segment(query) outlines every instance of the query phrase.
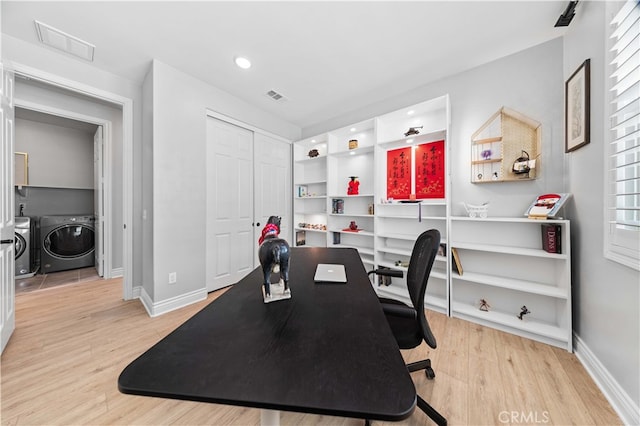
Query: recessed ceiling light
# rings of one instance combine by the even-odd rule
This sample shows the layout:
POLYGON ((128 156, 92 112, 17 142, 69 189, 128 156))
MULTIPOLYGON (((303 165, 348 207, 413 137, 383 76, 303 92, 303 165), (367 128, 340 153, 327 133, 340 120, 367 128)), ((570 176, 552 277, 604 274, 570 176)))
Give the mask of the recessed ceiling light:
POLYGON ((243 69, 247 69, 251 67, 251 62, 246 58, 237 56, 234 60, 237 66, 243 69))
POLYGON ((406 113, 409 115, 413 115, 415 112, 414 110, 410 110, 406 113))
POLYGON ((355 132, 357 129, 354 127, 353 126, 350 130, 351 132, 355 132))

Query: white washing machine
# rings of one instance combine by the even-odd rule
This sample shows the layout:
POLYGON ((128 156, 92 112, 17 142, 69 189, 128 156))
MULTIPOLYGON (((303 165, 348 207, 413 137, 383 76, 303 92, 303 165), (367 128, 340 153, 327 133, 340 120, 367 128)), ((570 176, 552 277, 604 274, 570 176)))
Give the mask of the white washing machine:
POLYGON ((15 217, 15 275, 17 279, 31 274, 33 270, 33 265, 34 259, 33 252, 34 246, 33 242, 34 230, 34 226, 35 222, 32 218, 24 216, 15 217))

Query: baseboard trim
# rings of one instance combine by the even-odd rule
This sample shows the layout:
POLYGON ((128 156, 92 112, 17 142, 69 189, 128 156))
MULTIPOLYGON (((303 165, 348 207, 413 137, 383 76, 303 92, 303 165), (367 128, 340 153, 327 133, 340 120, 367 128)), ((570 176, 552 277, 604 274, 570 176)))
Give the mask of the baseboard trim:
POLYGON ((206 299, 207 297, 207 293, 206 289, 196 290, 179 296, 154 303, 153 301, 143 287, 139 287, 140 289, 138 297, 143 305, 150 317, 155 317, 206 299))
POLYGON ((597 358, 580 337, 574 334, 574 352, 576 356, 585 368, 623 422, 627 425, 640 425, 640 409, 597 358))
POLYGON ((124 268, 115 268, 111 270, 111 278, 117 278, 124 277, 124 268))

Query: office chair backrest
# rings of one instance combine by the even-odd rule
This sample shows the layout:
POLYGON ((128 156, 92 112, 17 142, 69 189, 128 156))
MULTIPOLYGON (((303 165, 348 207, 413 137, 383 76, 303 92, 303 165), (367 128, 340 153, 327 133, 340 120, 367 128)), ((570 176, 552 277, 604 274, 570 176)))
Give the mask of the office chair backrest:
POLYGON ((407 274, 407 285, 411 300, 414 308, 417 312, 417 318, 423 333, 426 342, 431 348, 436 348, 436 340, 428 324, 424 311, 424 300, 428 281, 431 270, 438 251, 440 240, 440 232, 435 229, 431 229, 424 232, 418 237, 414 245, 411 256, 407 274))

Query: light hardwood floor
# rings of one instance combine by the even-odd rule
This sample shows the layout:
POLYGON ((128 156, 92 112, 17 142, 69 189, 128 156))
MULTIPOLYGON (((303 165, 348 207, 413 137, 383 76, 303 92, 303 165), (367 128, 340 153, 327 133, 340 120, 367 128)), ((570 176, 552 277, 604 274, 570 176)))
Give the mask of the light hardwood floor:
MULTIPOLYGON (((1 425, 228 425, 257 425, 260 421, 259 411, 254 409, 135 396, 121 394, 117 388, 118 375, 126 365, 221 293, 209 294, 209 300, 151 319, 138 300, 123 302, 121 280, 99 280, 17 295, 16 300, 16 330, 1 358, 1 425)), ((428 317, 439 343, 437 350, 430 350, 425 346, 402 353, 408 362, 427 355, 431 357, 436 374, 435 380, 427 380, 423 373, 412 373, 418 392, 448 419, 451 425, 509 424, 600 425, 621 424, 620 420, 574 355, 563 350, 428 311, 428 317)), ((363 425, 361 420, 282 412, 281 422, 288 425, 318 424, 363 425)), ((417 409, 402 425, 431 425, 430 419, 417 409)))

